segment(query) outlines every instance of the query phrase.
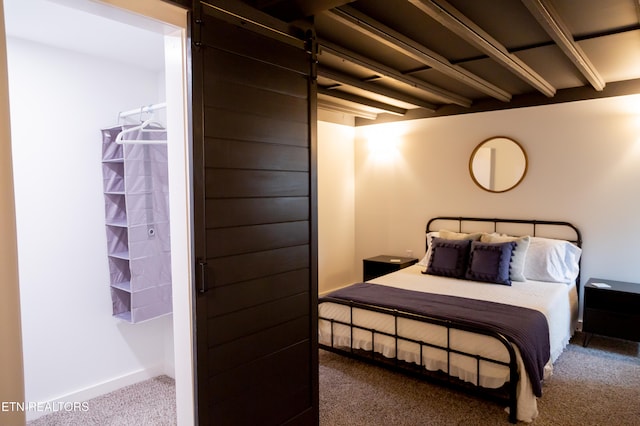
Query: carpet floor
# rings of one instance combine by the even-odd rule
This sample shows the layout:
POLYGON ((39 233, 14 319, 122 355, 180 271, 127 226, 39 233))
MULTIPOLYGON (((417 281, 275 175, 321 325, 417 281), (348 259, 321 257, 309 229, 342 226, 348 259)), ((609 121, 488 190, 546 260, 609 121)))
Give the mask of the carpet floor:
MULTIPOLYGON (((320 426, 420 426, 461 425, 470 426, 509 425, 504 407, 488 401, 321 350, 320 355, 320 426)), ((538 400, 539 415, 531 426, 595 426, 608 425, 623 426, 640 424, 640 357, 638 344, 594 336, 587 348, 582 347, 582 336, 578 333, 556 362, 553 376, 543 384, 543 397, 538 400)), ((174 380, 165 376, 160 376, 88 401, 88 410, 84 412, 56 412, 30 422, 28 426, 170 426, 176 424, 174 380)))
MULTIPOLYGON (((320 424, 324 426, 425 425, 433 426, 446 425, 509 425, 507 413, 501 405, 395 373, 324 351, 320 351, 320 424)), ((543 384, 543 397, 538 400, 539 417, 530 425, 535 426, 561 425, 565 426, 640 425, 640 362, 637 343, 594 337, 587 348, 582 347, 582 335, 578 334, 555 363, 553 376, 543 384)))
POLYGON ((172 426, 176 424, 175 384, 174 380, 166 376, 160 376, 119 389, 115 391, 87 401, 87 411, 58 411, 28 422, 28 426, 172 426))

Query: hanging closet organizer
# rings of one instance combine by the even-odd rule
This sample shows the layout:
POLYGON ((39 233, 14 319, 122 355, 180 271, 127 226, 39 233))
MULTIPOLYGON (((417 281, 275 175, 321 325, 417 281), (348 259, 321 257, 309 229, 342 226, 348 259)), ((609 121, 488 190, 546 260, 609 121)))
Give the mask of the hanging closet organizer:
POLYGON ((170 313, 172 309, 170 256, 167 147, 166 142, 166 129, 148 120, 136 125, 117 126, 102 130, 102 162, 108 259, 113 312, 114 316, 132 323, 140 322, 170 313))

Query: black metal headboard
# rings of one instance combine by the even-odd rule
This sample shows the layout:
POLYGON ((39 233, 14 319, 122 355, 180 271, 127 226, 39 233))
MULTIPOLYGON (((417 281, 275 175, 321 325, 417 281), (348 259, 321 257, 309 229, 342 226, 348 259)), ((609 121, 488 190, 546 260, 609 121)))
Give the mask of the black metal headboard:
MULTIPOLYGON (((439 216, 429 220, 426 227, 426 233, 443 229, 446 229, 459 232, 497 232, 517 236, 522 236, 526 235, 550 238, 562 239, 570 242, 582 248, 582 236, 580 230, 571 223, 563 221, 534 220, 514 219, 488 218, 465 217, 439 216)), ((580 293, 580 273, 576 280, 576 289, 580 293)))
POLYGON ((580 247, 582 246, 582 238, 580 230, 571 223, 563 221, 534 220, 516 219, 488 218, 465 217, 439 216, 429 220, 426 227, 426 232, 436 231, 442 229, 456 230, 459 232, 476 232, 480 231, 489 232, 498 232, 513 235, 527 235, 543 237, 563 239, 571 242, 580 247), (452 228, 452 223, 455 224, 452 228))

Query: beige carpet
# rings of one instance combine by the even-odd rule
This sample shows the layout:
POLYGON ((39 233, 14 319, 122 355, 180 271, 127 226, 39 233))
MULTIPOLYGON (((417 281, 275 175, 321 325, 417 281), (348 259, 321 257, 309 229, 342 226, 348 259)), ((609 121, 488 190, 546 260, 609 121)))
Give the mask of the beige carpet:
MULTIPOLYGON (((320 351, 320 424, 324 426, 425 425, 508 425, 508 416, 501 406, 481 399, 394 373, 328 352, 320 351)), ((566 349, 555 364, 554 375, 543 385, 543 397, 538 401, 539 416, 531 425, 539 426, 554 425, 598 425, 640 425, 640 362, 638 344, 594 336, 588 348, 583 348, 581 334, 566 349)))
MULTIPOLYGON (((374 426, 505 425, 509 424, 506 412, 497 404, 321 350, 320 355, 320 425, 325 426, 374 426)), ((553 376, 543 386, 543 396, 538 403, 540 414, 531 426, 565 426, 640 425, 640 360, 638 344, 594 336, 588 348, 582 348, 582 336, 578 334, 556 362, 553 376)), ((48 415, 29 423, 29 426, 125 426, 132 425, 153 426, 176 425, 174 381, 164 375, 88 401, 90 409, 86 412, 61 412, 48 415)))
POLYGON ((176 424, 175 399, 175 387, 174 380, 166 376, 160 376, 129 386, 125 387, 111 393, 89 400, 86 411, 59 411, 39 418, 28 423, 29 426, 170 426, 176 424))

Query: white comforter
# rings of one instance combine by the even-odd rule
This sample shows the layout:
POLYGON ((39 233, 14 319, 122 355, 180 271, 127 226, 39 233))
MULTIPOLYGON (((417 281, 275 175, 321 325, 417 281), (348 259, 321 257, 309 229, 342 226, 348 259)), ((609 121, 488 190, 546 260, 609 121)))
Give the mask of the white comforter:
MULTIPOLYGON (((577 321, 578 300, 575 285, 535 281, 513 282, 512 287, 422 274, 424 267, 415 265, 375 279, 369 282, 410 290, 464 297, 514 305, 538 310, 546 316, 549 327, 551 358, 545 369, 545 378, 552 373, 552 364, 562 352, 571 337, 577 321)), ((486 362, 481 363, 480 378, 477 377, 475 359, 458 355, 451 355, 450 374, 459 378, 484 387, 497 388, 509 380, 508 367, 486 362)), ((493 338, 457 330, 450 335, 450 347, 470 353, 477 353, 492 359, 508 361, 508 354, 505 348, 493 338)), ((397 323, 399 335, 417 340, 424 340, 429 335, 428 342, 446 346, 447 333, 444 327, 401 318, 397 323)), ((520 374, 520 381, 518 385, 518 420, 529 422, 538 417, 537 402, 517 348, 515 346, 520 374)), ((352 320, 354 324, 394 334, 394 322, 391 316, 379 313, 355 309, 352 320)), ((446 370, 446 352, 438 349, 423 348, 423 362, 429 370, 446 370)), ((322 302, 319 307, 319 316, 348 322, 350 316, 348 306, 322 302)), ((402 360, 419 363, 419 345, 400 340, 397 357, 402 360)), ((375 350, 388 357, 396 357, 395 340, 391 337, 375 335, 375 350)), ((350 327, 334 325, 333 345, 349 347, 351 336, 350 327)), ((353 348, 371 350, 371 333, 355 329, 353 348)), ((319 338, 321 343, 331 345, 331 329, 329 321, 319 320, 319 338)))

